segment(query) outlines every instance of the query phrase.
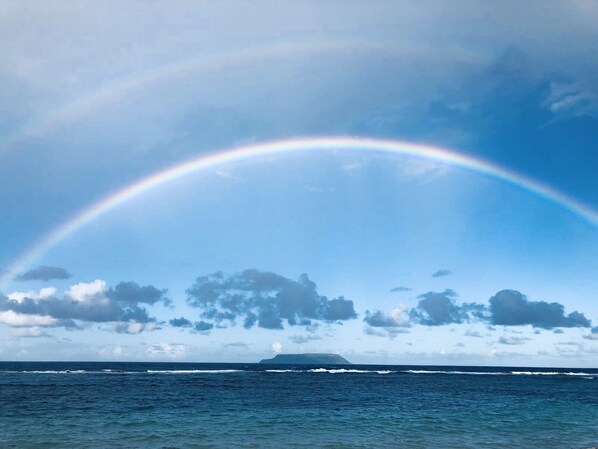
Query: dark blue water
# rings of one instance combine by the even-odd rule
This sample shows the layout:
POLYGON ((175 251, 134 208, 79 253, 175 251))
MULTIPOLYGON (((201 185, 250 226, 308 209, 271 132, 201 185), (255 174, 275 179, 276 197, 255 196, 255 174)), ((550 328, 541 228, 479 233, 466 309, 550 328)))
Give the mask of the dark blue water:
POLYGON ((598 370, 506 368, 368 366, 353 365, 345 369, 318 367, 297 367, 243 364, 55 363, 0 363, 0 448, 105 448, 311 447, 342 448, 586 448, 598 445, 598 370))

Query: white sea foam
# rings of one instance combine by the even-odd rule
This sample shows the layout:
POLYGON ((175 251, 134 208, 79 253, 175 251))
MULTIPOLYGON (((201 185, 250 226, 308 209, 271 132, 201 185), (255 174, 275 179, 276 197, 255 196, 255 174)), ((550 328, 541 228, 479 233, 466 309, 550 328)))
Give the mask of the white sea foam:
POLYGON ((465 375, 522 375, 533 376, 537 375, 546 376, 580 376, 585 377, 592 376, 592 373, 581 372, 577 372, 533 371, 506 371, 502 372, 492 371, 487 372, 469 371, 461 371, 453 370, 449 371, 441 370, 405 370, 401 373, 414 374, 442 374, 465 375))
POLYGON ((370 373, 385 374, 389 374, 396 371, 384 370, 375 370, 377 371, 369 370, 347 369, 342 368, 338 369, 314 368, 316 369, 311 369, 306 372, 319 373, 341 374, 348 373, 370 373))
POLYGON ((587 377, 592 375, 590 373, 580 372, 553 372, 531 371, 512 371, 511 374, 516 375, 545 375, 568 376, 583 376, 587 377))
POLYGON ((401 373, 416 374, 444 374, 467 375, 506 375, 510 373, 504 372, 489 372, 459 371, 429 370, 405 370, 401 373))
POLYGON ((147 370, 146 373, 157 374, 219 374, 239 372, 244 370, 229 369, 215 370, 204 370, 193 369, 189 370, 147 370))

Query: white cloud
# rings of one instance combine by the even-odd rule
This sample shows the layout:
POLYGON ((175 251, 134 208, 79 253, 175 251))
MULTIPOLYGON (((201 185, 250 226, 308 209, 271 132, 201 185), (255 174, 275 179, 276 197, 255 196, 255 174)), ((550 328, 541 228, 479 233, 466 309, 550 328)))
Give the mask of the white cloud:
POLYGON ((582 87, 579 83, 564 83, 552 82, 550 86, 550 92, 543 105, 556 115, 581 116, 587 115, 596 117, 598 115, 598 94, 587 88, 582 87))
POLYGON ((147 356, 154 358, 180 358, 184 356, 187 352, 187 346, 183 344, 160 343, 150 346, 147 350, 147 356))
POLYGON ((283 345, 279 342, 274 342, 271 346, 273 352, 277 353, 281 353, 283 349, 283 345))
POLYGON ((342 170, 349 172, 350 172, 361 169, 362 168, 362 164, 360 163, 350 163, 342 166, 342 170))
POLYGON ((44 326, 51 326, 57 323, 58 320, 49 316, 19 314, 11 310, 0 312, 0 323, 2 323, 12 327, 21 327, 44 326))
POLYGON ((101 357, 119 357, 123 355, 124 353, 124 349, 123 347, 119 345, 114 345, 116 346, 109 346, 100 348, 98 352, 101 357))
POLYGON ((15 328, 11 329, 11 335, 15 337, 35 337, 50 336, 38 326, 32 327, 23 327, 15 328))
POLYGON ((65 294, 71 298, 77 301, 84 302, 88 300, 96 297, 105 293, 107 289, 106 282, 102 280, 96 280, 89 283, 79 283, 72 286, 67 290, 65 294))
POLYGON ((390 317, 398 327, 409 327, 409 319, 407 313, 408 307, 402 304, 390 310, 390 317))
POLYGON ((149 322, 145 323, 135 322, 130 323, 126 322, 116 322, 113 326, 114 331, 121 333, 132 334, 138 334, 144 331, 151 331, 155 330, 157 326, 155 322, 149 322))
POLYGON ((417 158, 409 158, 398 164, 398 171, 404 176, 413 178, 417 178, 421 182, 429 182, 448 173, 450 169, 448 165, 436 161, 417 158))
POLYGON ((35 300, 46 299, 56 295, 57 289, 53 287, 40 288, 39 292, 34 291, 22 292, 17 291, 9 294, 8 298, 17 302, 21 303, 25 298, 29 298, 35 300))

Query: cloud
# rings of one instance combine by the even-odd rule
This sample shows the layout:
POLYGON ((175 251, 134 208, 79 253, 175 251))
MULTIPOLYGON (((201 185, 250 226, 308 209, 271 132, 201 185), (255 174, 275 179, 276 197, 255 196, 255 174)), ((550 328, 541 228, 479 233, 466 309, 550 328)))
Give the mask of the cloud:
POLYGON ((65 269, 60 267, 50 266, 41 266, 16 276, 14 279, 17 281, 26 281, 39 280, 43 281, 56 280, 61 280, 70 278, 71 274, 65 269))
POLYGON ((598 326, 592 328, 590 334, 584 335, 583 338, 589 340, 598 340, 598 326))
POLYGON ((470 329, 468 329, 465 333, 464 335, 469 337, 482 338, 484 338, 483 337, 480 332, 470 329))
POLYGON ((499 338, 498 342, 499 344, 510 345, 521 345, 525 343, 526 341, 530 341, 531 339, 526 337, 512 336, 503 336, 499 338))
POLYGON ((191 327, 193 323, 189 320, 183 317, 180 318, 170 319, 169 324, 173 327, 191 327))
POLYGON ((117 332, 136 333, 157 328, 157 322, 142 305, 154 305, 158 302, 169 305, 169 300, 165 295, 166 291, 150 286, 141 287, 133 282, 121 282, 113 288, 108 288, 104 280, 97 280, 87 283, 79 283, 72 286, 59 298, 56 289, 42 289, 39 293, 31 292, 31 295, 21 292, 16 292, 6 297, 0 295, 0 313, 4 323, 14 327, 21 326, 48 326, 71 328, 79 327, 77 322, 88 323, 113 323, 113 329, 117 332))
POLYGON ((550 91, 542 106, 548 109, 554 114, 561 117, 565 117, 588 116, 598 118, 598 94, 592 88, 583 86, 578 83, 566 82, 552 82, 550 85, 550 91))
POLYGON ((406 177, 417 178, 420 183, 427 183, 450 172, 450 169, 447 164, 425 159, 413 158, 408 158, 399 163, 397 166, 401 174, 406 177))
POLYGON ((196 332, 203 333, 207 333, 214 328, 214 324, 203 321, 199 321, 193 322, 183 317, 179 318, 172 319, 168 322, 172 327, 189 328, 196 332))
POLYGON ((0 311, 0 323, 13 327, 21 327, 44 326, 55 326, 60 322, 57 319, 47 315, 33 315, 19 314, 12 310, 6 310, 4 311, 0 311))
POLYGON ((403 286, 398 286, 400 287, 396 287, 389 290, 389 292, 407 292, 412 290, 411 288, 403 286))
POLYGON ((231 347, 233 348, 237 347, 242 348, 249 348, 249 344, 248 344, 244 342, 238 341, 236 342, 224 343, 220 346, 227 348, 231 347))
POLYGON ((417 296, 421 299, 416 308, 411 309, 409 313, 411 319, 415 322, 428 326, 436 326, 448 324, 468 322, 474 318, 482 318, 485 310, 485 306, 473 303, 465 303, 461 305, 457 305, 454 299, 457 295, 452 289, 447 289, 443 292, 430 292, 417 296))
POLYGON ((107 297, 121 304, 135 304, 142 303, 152 305, 161 302, 165 305, 170 305, 171 301, 166 296, 166 290, 161 290, 151 285, 141 287, 136 282, 121 282, 114 287, 109 289, 107 293, 107 297))
POLYGON ((134 322, 130 323, 126 322, 118 322, 113 325, 114 331, 118 333, 129 334, 138 334, 144 331, 152 331, 158 328, 156 322, 145 322, 147 323, 134 322))
POLYGON ((189 305, 202 309, 201 318, 218 323, 227 321, 233 326, 237 319, 242 319, 245 328, 256 326, 268 329, 284 329, 284 321, 290 326, 310 326, 315 321, 335 322, 356 318, 353 302, 342 297, 331 299, 318 294, 316 284, 303 273, 297 282, 274 273, 250 269, 228 276, 218 272, 211 275, 198 277, 193 286, 187 290, 189 305))
POLYGON ((433 273, 432 276, 433 277, 435 278, 448 276, 452 274, 452 273, 450 270, 446 269, 440 269, 433 273))
POLYGON ((390 314, 386 314, 383 312, 378 310, 374 312, 366 311, 366 315, 363 321, 372 327, 410 327, 409 318, 407 314, 407 308, 403 305, 399 305, 399 306, 391 310, 390 314))
POLYGON ((37 326, 31 327, 18 327, 12 328, 10 332, 11 336, 16 337, 30 338, 47 337, 51 337, 51 335, 41 328, 37 326))
POLYGON ((350 172, 361 169, 362 168, 362 164, 358 162, 356 163, 351 163, 345 164, 340 168, 345 171, 350 172))
POLYGON ((309 341, 320 340, 323 338, 317 335, 309 334, 307 335, 295 335, 288 337, 290 338, 288 339, 297 344, 303 344, 309 342, 309 341))
POLYGON ((409 333, 409 329, 402 327, 386 327, 382 328, 376 327, 366 326, 363 332, 367 335, 391 338, 390 339, 394 339, 397 335, 409 333))
POLYGON ((149 346, 147 350, 147 355, 152 358, 180 358, 186 355, 187 351, 187 346, 182 344, 160 343, 149 346))
POLYGON ((283 349, 283 345, 279 342, 274 342, 271 346, 272 351, 276 353, 281 353, 283 349))
POLYGON ((195 331, 200 332, 205 332, 213 329, 214 325, 210 323, 203 321, 199 321, 194 323, 193 328, 195 331))
POLYGON ((10 299, 19 302, 23 302, 23 300, 27 298, 36 299, 36 300, 49 298, 53 297, 56 293, 57 289, 53 287, 40 288, 39 292, 32 291, 24 292, 14 292, 9 294, 8 297, 10 299))
MULTIPOLYGON (((418 296, 419 301, 416 307, 408 309, 404 306, 395 309, 388 315, 381 311, 372 311, 367 310, 363 321, 368 324, 370 328, 365 330, 365 334, 380 336, 389 334, 373 328, 383 328, 387 331, 401 327, 405 328, 415 324, 426 326, 435 326, 473 322, 481 322, 492 325, 514 326, 529 325, 538 328, 550 329, 557 328, 554 333, 562 333, 559 327, 591 327, 591 322, 582 313, 575 311, 565 316, 564 306, 558 303, 553 303, 528 301, 525 296, 514 290, 506 290, 500 291, 489 300, 489 305, 474 302, 457 304, 456 299, 457 295, 452 289, 447 289, 442 292, 428 292, 418 296)), ((468 329, 464 336, 483 338, 482 334, 472 329, 468 329)), ((489 325, 488 330, 495 330, 489 325)))
POLYGON ((567 315, 564 312, 564 306, 556 302, 550 303, 542 301, 530 301, 522 294, 515 290, 503 290, 490 298, 490 316, 491 324, 512 326, 527 325, 547 329, 551 329, 557 327, 590 327, 591 323, 583 314, 575 311, 567 315))

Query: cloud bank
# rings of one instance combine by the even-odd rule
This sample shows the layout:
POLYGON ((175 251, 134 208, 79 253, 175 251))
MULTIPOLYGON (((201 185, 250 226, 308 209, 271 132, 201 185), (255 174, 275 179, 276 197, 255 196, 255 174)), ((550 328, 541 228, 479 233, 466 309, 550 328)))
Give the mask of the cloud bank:
MULTIPOLYGON (((490 298, 488 304, 484 304, 472 302, 458 303, 456 299, 458 295, 451 288, 441 292, 428 292, 418 296, 419 300, 418 305, 408 310, 403 306, 394 310, 388 315, 381 311, 367 311, 364 320, 370 327, 366 329, 366 334, 375 335, 385 335, 381 331, 372 328, 383 328, 387 331, 394 328, 406 328, 412 325, 435 326, 480 322, 488 325, 519 326, 529 325, 535 328, 546 329, 573 328, 591 328, 591 322, 584 314, 577 311, 566 314, 563 305, 555 302, 550 303, 543 301, 531 301, 523 294, 515 290, 504 290, 500 291, 490 298)), ((501 338, 498 343, 505 344, 522 344, 525 340, 518 340, 501 338)), ((479 332, 469 329, 464 335, 471 337, 483 337, 479 332)), ((584 338, 594 339, 594 335, 598 335, 598 328, 594 327, 590 335, 584 338)))
POLYGON ((283 329, 285 321, 288 326, 308 326, 318 321, 335 322, 357 318, 353 302, 341 296, 332 299, 319 295, 316 284, 305 274, 301 275, 297 281, 289 279, 275 273, 251 269, 228 276, 220 272, 211 275, 198 277, 192 287, 187 290, 189 305, 202 309, 201 318, 216 323, 228 322, 231 326, 236 324, 237 320, 242 320, 245 328, 256 326, 267 329, 283 329))
POLYGON ((591 322, 583 314, 575 311, 567 315, 565 314, 563 305, 555 302, 549 303, 542 301, 529 301, 526 296, 515 290, 503 290, 494 295, 490 300, 490 309, 491 324, 512 326, 525 325, 531 325, 538 328, 551 329, 557 327, 591 327, 591 322))
POLYGON ((89 283, 79 283, 72 286, 59 298, 56 294, 56 288, 44 288, 39 293, 31 292, 16 292, 7 296, 0 296, 0 322, 15 327, 40 326, 62 327, 72 329, 91 323, 113 323, 113 330, 122 333, 138 333, 142 331, 155 329, 158 324, 157 318, 151 316, 144 306, 160 303, 167 305, 171 302, 166 296, 166 290, 160 290, 153 286, 140 286, 134 282, 122 282, 113 287, 108 287, 104 280, 96 280, 89 283))

